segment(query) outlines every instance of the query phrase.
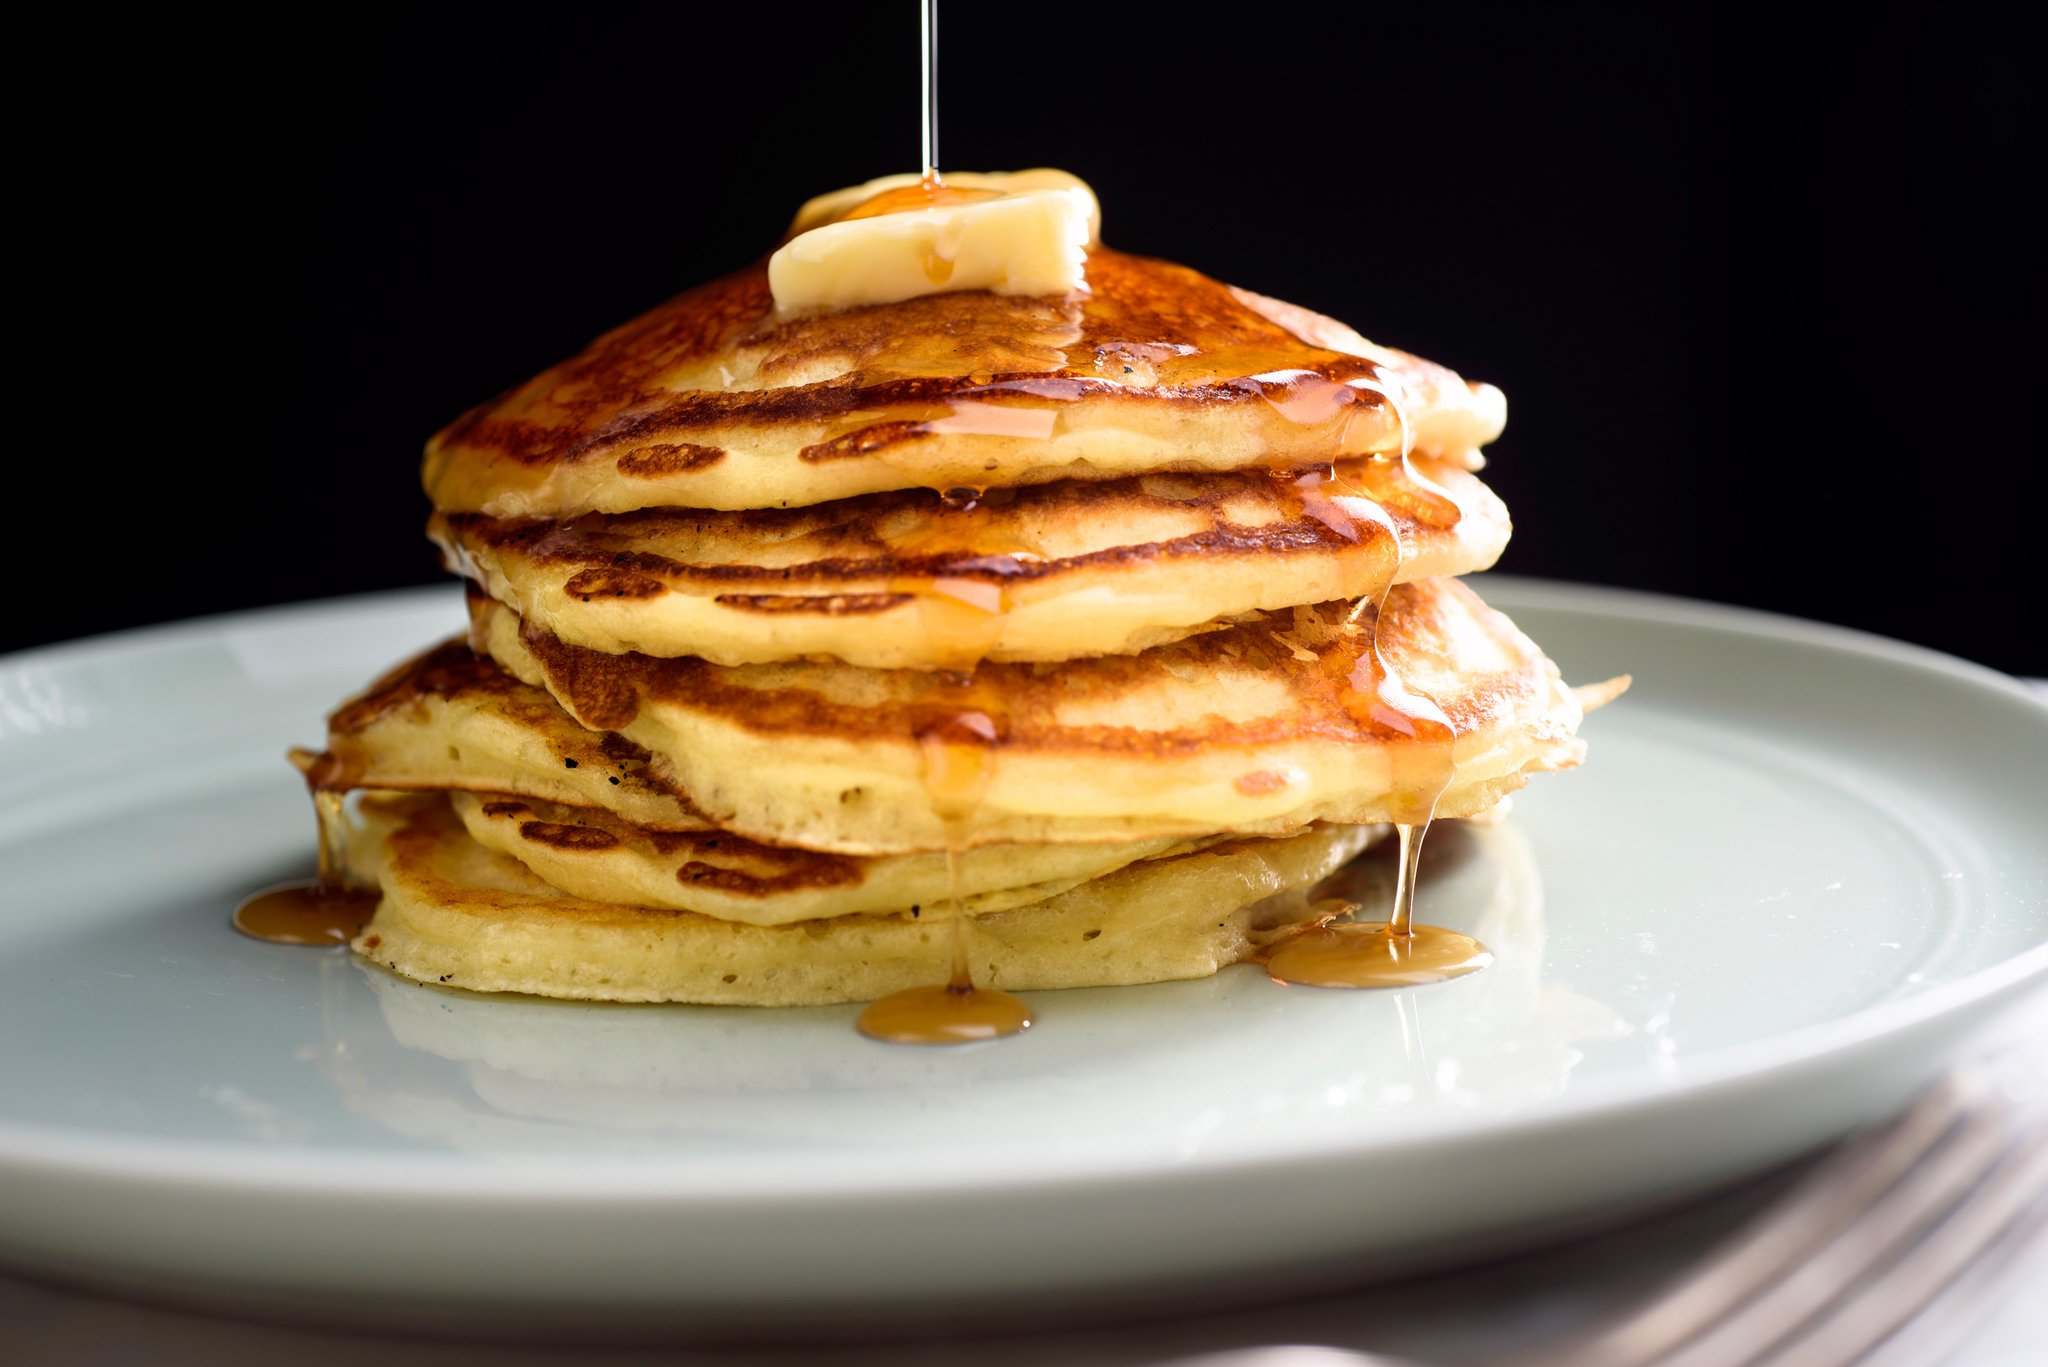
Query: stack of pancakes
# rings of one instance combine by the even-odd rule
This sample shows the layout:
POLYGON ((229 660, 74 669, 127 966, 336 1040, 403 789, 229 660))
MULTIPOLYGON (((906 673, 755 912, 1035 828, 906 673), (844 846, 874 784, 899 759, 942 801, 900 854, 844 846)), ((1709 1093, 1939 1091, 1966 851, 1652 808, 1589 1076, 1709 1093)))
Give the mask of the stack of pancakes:
POLYGON ((794 318, 777 313, 762 263, 682 295, 444 430, 427 450, 432 535, 471 585, 471 635, 403 665, 332 716, 327 754, 299 758, 316 788, 387 790, 362 805, 349 868, 383 893, 356 951, 404 976, 476 989, 616 1000, 783 1004, 853 1001, 947 980, 952 916, 971 917, 971 967, 981 986, 1035 989, 1203 976, 1333 914, 1314 889, 1392 823, 1488 813, 1532 772, 1577 764, 1582 704, 1535 645, 1451 576, 1489 566, 1510 535, 1506 510, 1473 473, 1505 417, 1499 392, 1366 340, 1334 321, 1164 263, 1093 246, 1084 293, 1046 299, 963 291, 794 318))

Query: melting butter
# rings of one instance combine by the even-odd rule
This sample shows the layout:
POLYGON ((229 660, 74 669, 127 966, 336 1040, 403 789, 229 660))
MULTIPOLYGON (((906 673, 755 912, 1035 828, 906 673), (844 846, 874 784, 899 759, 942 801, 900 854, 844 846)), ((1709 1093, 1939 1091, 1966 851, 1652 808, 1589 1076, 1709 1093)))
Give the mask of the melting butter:
POLYGON ((926 182, 913 175, 886 177, 812 200, 799 211, 790 238, 769 260, 769 282, 779 311, 790 312, 880 304, 941 292, 984 289, 1008 295, 1061 295, 1084 286, 1086 251, 1099 229, 1099 209, 1091 189, 1070 174, 1049 169, 1009 173, 955 173, 941 182, 926 182))

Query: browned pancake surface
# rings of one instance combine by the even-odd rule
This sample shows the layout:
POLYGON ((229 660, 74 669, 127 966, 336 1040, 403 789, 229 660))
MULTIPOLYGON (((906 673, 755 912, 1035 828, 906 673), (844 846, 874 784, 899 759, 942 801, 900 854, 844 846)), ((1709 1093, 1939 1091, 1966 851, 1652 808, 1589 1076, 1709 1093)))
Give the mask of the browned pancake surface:
POLYGON ((981 660, 1052 660, 1134 652, 1199 632, 1215 620, 1303 603, 1376 596, 1392 581, 1464 573, 1491 564, 1510 535, 1506 510, 1476 476, 1448 462, 1367 459, 1298 471, 1165 474, 998 489, 966 504, 925 490, 878 494, 803 508, 722 512, 668 508, 561 520, 437 514, 430 528, 452 564, 533 623, 572 643, 606 651, 698 656, 727 665, 826 656, 873 668, 963 668, 981 660))
POLYGON ((853 854, 879 854, 1003 843, 1122 841, 1234 831, 1272 834, 1316 821, 1398 822, 1440 790, 1440 815, 1465 816, 1490 807, 1534 772, 1578 763, 1580 704, 1536 645, 1454 580, 1395 586, 1379 621, 1343 602, 1273 614, 1140 654, 1037 664, 984 664, 972 677, 805 662, 725 668, 699 659, 604 653, 568 645, 489 599, 472 597, 475 640, 523 681, 543 685, 587 726, 617 731, 653 754, 656 766, 720 826, 761 841, 853 854), (1376 638, 1382 656, 1449 720, 1430 730, 1384 703, 1368 658, 1376 638))
MULTIPOLYGON (((1058 664, 987 664, 964 691, 948 687, 942 674, 804 663, 728 669, 699 659, 606 654, 566 645, 543 631, 522 627, 521 642, 544 669, 547 686, 588 726, 622 731, 648 703, 717 715, 758 734, 839 739, 878 737, 909 740, 970 705, 1000 714, 1001 749, 1165 755, 1305 739, 1408 745, 1413 737, 1365 706, 1353 681, 1377 627, 1383 648, 1410 684, 1429 694, 1459 730, 1477 730, 1549 697, 1555 669, 1527 639, 1456 580, 1395 586, 1382 616, 1348 603, 1321 604, 1248 622, 1132 656, 1101 657, 1058 664)), ((473 611, 495 608, 472 597, 473 611)))
POLYGON ((546 514, 668 505, 725 508, 792 506, 883 489, 1008 484, 1145 469, 1227 468, 1269 457, 1284 464, 1402 448, 1405 416, 1425 447, 1460 456, 1499 430, 1494 402, 1441 367, 1367 343, 1328 319, 1218 283, 1184 267, 1096 247, 1084 295, 1046 299, 964 291, 788 319, 775 317, 763 261, 688 292, 591 344, 583 353, 459 419, 430 443, 425 483, 443 510, 546 514), (1472 411, 1438 432, 1430 415, 1472 411))

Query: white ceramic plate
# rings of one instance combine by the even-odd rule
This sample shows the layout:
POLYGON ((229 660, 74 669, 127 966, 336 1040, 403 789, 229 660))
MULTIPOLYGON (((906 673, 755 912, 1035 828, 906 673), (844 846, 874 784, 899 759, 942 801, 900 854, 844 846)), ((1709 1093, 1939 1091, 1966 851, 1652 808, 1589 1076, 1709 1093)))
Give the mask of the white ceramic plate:
POLYGON ((281 750, 319 737, 319 717, 342 695, 460 620, 452 590, 387 595, 188 624, 17 656, 0 669, 0 1258, 20 1268, 146 1292, 393 1322, 738 1322, 980 1306, 1049 1314, 1195 1283, 1247 1287, 1349 1279, 1597 1219, 1785 1157, 1894 1106, 2048 968, 2048 711, 2010 680, 1957 661, 1844 631, 1675 600, 1495 578, 1481 585, 1582 682, 1632 670, 1636 690, 1587 724, 1593 759, 1577 774, 1539 778, 1501 828, 1434 835, 1424 918, 1478 933, 1499 955, 1490 971, 1430 989, 1354 994, 1282 989, 1247 967, 1199 983, 1034 995, 1041 1024, 1022 1039, 943 1052, 887 1048, 856 1036, 852 1008, 778 1011, 573 1005, 430 989, 389 978, 337 952, 267 946, 232 934, 226 919, 242 893, 309 869, 311 815, 281 750))

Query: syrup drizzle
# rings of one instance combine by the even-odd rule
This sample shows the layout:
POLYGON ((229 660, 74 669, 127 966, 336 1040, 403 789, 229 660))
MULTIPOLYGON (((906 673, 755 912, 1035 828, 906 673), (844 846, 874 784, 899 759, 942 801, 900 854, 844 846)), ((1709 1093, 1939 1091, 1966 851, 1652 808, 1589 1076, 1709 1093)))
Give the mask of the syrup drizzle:
POLYGON ((949 678, 939 686, 947 695, 945 712, 918 733, 926 788, 946 832, 952 957, 948 981, 944 985, 906 989, 871 1002, 858 1019, 857 1028, 867 1036, 890 1043, 922 1045, 970 1043, 1020 1033, 1034 1022, 1028 1005, 1005 991, 975 986, 972 971, 969 921, 959 889, 958 860, 966 846, 967 828, 994 778, 1001 732, 999 699, 969 676, 949 678))
POLYGON ((937 0, 921 0, 921 84, 922 88, 921 157, 924 180, 933 186, 939 183, 938 163, 937 0))
MULTIPOLYGON (((856 1027, 869 1037, 891 1043, 917 1045, 970 1043, 1020 1033, 1034 1022, 1029 1008, 1017 997, 973 983, 969 921, 959 887, 958 862, 967 845, 968 827, 994 776, 1000 731, 1000 701, 968 675, 945 676, 939 690, 948 695, 945 712, 918 733, 925 786, 945 830, 951 928, 951 966, 946 984, 902 990, 873 1001, 859 1016, 856 1027)), ((943 668, 972 670, 998 642, 1010 604, 1006 586, 960 575, 897 579, 889 588, 914 596, 926 638, 943 668)), ((995 192, 946 187, 937 168, 937 0, 921 4, 923 98, 921 183, 881 194, 855 210, 850 217, 997 197, 995 192)), ((944 539, 955 531, 981 532, 988 520, 978 487, 943 491, 944 509, 923 532, 906 540, 903 550, 944 539)), ((1051 415, 998 409, 986 416, 974 411, 991 405, 955 405, 951 417, 933 421, 933 430, 978 430, 975 424, 993 422, 1002 435, 1050 436, 1051 415)), ((943 285, 953 265, 928 253, 924 266, 928 280, 943 285)), ((990 567, 1000 573, 1005 557, 983 551, 990 567)))
POLYGON ((1400 845, 1400 868, 1393 911, 1386 923, 1340 922, 1299 933, 1278 945, 1267 957, 1267 973, 1281 984, 1336 988, 1402 987, 1435 983, 1475 972, 1491 964, 1494 956, 1477 939, 1440 927, 1412 923, 1413 894, 1425 826, 1403 824, 1397 827, 1400 845))
POLYGON ((990 652, 1000 639, 1010 603, 1007 590, 1003 586, 965 577, 899 577, 889 580, 889 592, 911 594, 925 639, 929 643, 938 664, 948 668, 971 668, 990 652))
POLYGON ((1270 421, 1279 428, 1296 430, 1297 440, 1286 442, 1285 448, 1298 450, 1298 431, 1316 433, 1318 447, 1341 459, 1384 452, 1393 437, 1404 460, 1411 446, 1411 433, 1405 409, 1387 373, 1374 367, 1375 378, 1357 377, 1341 381, 1308 370, 1288 369, 1269 371, 1228 382, 1230 387, 1258 396, 1270 411, 1270 421))
POLYGON ((359 934, 377 907, 379 894, 346 887, 347 833, 343 817, 344 792, 314 787, 312 794, 319 826, 318 875, 313 883, 287 885, 254 894, 239 905, 231 921, 236 931, 272 943, 329 947, 346 944, 359 934))
MULTIPOLYGON (((921 1, 921 178, 918 183, 881 192, 841 215, 839 221, 855 220, 899 212, 978 202, 1003 197, 1003 191, 946 186, 938 167, 937 0, 921 1)), ((953 271, 953 262, 928 252, 924 262, 925 273, 932 284, 944 284, 953 271)))
POLYGON ((918 1045, 974 1043, 1020 1033, 1034 1023, 1030 1008, 1018 998, 999 990, 973 985, 967 919, 959 893, 956 852, 949 847, 947 857, 952 915, 952 964, 947 984, 902 990, 876 1000, 864 1010, 856 1023, 862 1034, 887 1043, 918 1045))
POLYGON ((959 487, 946 490, 939 496, 940 507, 923 526, 891 540, 891 550, 906 556, 945 555, 958 557, 949 565, 956 573, 927 576, 898 576, 888 581, 889 592, 909 595, 938 668, 969 672, 999 644, 1008 614, 1015 606, 1008 585, 957 571, 1003 576, 1017 572, 1019 557, 1036 558, 1036 552, 1021 540, 995 531, 983 488, 959 487))
MULTIPOLYGON (((1001 191, 950 186, 934 171, 929 171, 921 182, 880 192, 843 214, 839 222, 882 216, 887 214, 979 202, 1004 196, 1001 191)), ((951 272, 951 261, 942 261, 947 277, 951 272)), ((929 276, 935 268, 928 260, 926 269, 929 276)), ((944 283, 942 278, 933 283, 944 283)))
MULTIPOLYGON (((1341 690, 1352 715, 1407 738, 1391 745, 1395 760, 1392 811, 1398 833, 1400 866, 1393 907, 1384 923, 1343 922, 1304 931, 1281 942, 1266 955, 1266 970, 1275 981, 1294 985, 1351 988, 1410 986, 1443 981, 1475 972, 1493 962, 1491 952, 1468 935, 1413 921, 1413 904, 1422 846, 1439 800, 1454 776, 1455 726, 1432 698, 1409 687, 1380 648, 1377 628, 1395 587, 1390 583, 1375 599, 1359 599, 1346 623, 1348 631, 1365 632, 1361 620, 1371 608, 1370 632, 1341 690)), ((1360 472, 1370 496, 1347 498, 1341 507, 1322 491, 1335 477, 1310 475, 1296 481, 1306 511, 1355 541, 1354 513, 1379 525, 1400 546, 1398 531, 1383 502, 1393 501, 1419 520, 1439 526, 1454 526, 1460 515, 1455 499, 1413 468, 1404 433, 1403 452, 1395 461, 1377 457, 1360 472)))

